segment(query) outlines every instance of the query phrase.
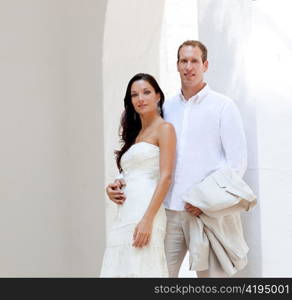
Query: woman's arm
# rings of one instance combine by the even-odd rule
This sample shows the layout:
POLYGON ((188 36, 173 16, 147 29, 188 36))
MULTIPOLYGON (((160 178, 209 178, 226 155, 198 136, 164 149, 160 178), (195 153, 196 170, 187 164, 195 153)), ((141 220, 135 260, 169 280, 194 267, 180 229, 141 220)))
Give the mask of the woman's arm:
POLYGON ((176 146, 176 137, 174 127, 170 123, 166 123, 161 124, 158 131, 158 141, 160 149, 160 178, 157 185, 150 203, 142 219, 138 224, 135 229, 133 239, 134 237, 133 246, 136 247, 142 247, 148 244, 151 234, 152 230, 152 226, 154 218, 162 203, 167 193, 172 181, 172 175, 174 167, 175 162, 176 146))

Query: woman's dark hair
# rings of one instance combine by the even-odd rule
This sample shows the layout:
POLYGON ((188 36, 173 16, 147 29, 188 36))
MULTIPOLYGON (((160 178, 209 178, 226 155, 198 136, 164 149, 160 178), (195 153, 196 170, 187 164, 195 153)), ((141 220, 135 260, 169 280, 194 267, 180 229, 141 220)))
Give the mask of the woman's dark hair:
POLYGON ((118 168, 120 172, 122 172, 122 168, 120 163, 122 155, 134 144, 137 136, 141 128, 141 121, 139 115, 135 110, 132 103, 131 94, 131 90, 132 84, 136 81, 142 80, 146 81, 154 88, 155 92, 160 94, 160 100, 158 106, 160 109, 160 116, 163 117, 163 112, 162 108, 164 101, 164 94, 158 84, 154 77, 148 74, 142 73, 138 73, 129 81, 124 99, 124 110, 122 114, 120 128, 120 139, 123 145, 119 151, 115 151, 116 157, 116 163, 118 168))

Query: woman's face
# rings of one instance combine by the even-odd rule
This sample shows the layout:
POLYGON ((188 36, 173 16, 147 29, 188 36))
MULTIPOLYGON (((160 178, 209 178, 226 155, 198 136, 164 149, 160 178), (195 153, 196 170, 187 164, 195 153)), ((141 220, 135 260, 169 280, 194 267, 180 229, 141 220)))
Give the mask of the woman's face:
POLYGON ((157 107, 160 100, 160 94, 155 92, 154 88, 152 86, 148 81, 144 80, 138 80, 133 83, 131 87, 131 100, 135 110, 138 114, 145 115, 145 114, 157 112, 157 107))

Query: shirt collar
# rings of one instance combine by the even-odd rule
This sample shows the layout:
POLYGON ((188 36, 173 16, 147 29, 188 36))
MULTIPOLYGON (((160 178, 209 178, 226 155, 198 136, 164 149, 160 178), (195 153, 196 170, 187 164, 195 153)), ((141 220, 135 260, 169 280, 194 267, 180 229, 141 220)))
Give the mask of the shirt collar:
POLYGON ((209 93, 210 89, 209 85, 206 82, 206 84, 203 89, 202 89, 196 94, 187 100, 185 98, 181 90, 179 94, 181 100, 185 103, 189 102, 200 103, 205 97, 208 93, 209 93))

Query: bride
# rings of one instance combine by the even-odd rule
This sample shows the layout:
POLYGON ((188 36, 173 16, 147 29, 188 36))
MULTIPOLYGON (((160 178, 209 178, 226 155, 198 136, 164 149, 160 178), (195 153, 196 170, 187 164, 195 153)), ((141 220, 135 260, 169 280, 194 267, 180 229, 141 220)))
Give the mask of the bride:
POLYGON ((119 206, 118 213, 108 234, 100 277, 168 277, 168 272, 164 249, 164 242, 166 226, 166 217, 163 202, 171 184, 176 152, 176 139, 174 127, 163 119, 162 107, 164 100, 164 95, 157 82, 151 75, 141 73, 135 75, 128 84, 124 101, 124 110, 121 122, 121 138, 123 145, 121 149, 116 152, 116 164, 125 181, 117 180, 113 185, 117 191, 123 188, 127 199, 120 198, 115 201, 119 206), (121 182, 125 182, 122 187, 121 182))

